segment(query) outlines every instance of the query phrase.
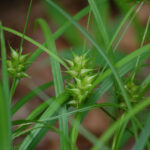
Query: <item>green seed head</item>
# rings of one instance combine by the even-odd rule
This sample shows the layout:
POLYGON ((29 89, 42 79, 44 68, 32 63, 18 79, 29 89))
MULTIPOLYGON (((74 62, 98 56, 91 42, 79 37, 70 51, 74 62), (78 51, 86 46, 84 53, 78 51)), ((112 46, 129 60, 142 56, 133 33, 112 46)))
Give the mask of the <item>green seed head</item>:
POLYGON ((71 105, 75 107, 79 107, 86 99, 87 97, 90 93, 90 89, 94 80, 96 76, 97 75, 93 75, 93 69, 89 68, 88 65, 88 59, 85 57, 88 55, 84 54, 80 56, 79 56, 74 53, 73 54, 73 60, 67 60, 65 61, 69 64, 70 68, 71 69, 65 72, 70 75, 72 77, 71 81, 66 84, 68 85, 67 87, 68 91, 73 99, 68 102, 68 105, 71 105))
MULTIPOLYGON (((133 105, 138 102, 140 89, 138 85, 137 85, 132 81, 128 81, 127 84, 124 85, 124 87, 126 90, 130 98, 131 102, 133 105)), ((122 95, 119 91, 118 94, 119 99, 120 97, 120 101, 121 103, 119 104, 124 104, 124 108, 125 107, 127 107, 125 103, 124 102, 124 100, 122 95)))
POLYGON ((11 52, 11 56, 10 60, 7 60, 8 70, 9 75, 14 78, 20 79, 25 77, 29 77, 30 76, 25 73, 25 68, 27 64, 27 62, 26 62, 29 55, 30 54, 19 55, 19 53, 11 47, 10 48, 11 52))

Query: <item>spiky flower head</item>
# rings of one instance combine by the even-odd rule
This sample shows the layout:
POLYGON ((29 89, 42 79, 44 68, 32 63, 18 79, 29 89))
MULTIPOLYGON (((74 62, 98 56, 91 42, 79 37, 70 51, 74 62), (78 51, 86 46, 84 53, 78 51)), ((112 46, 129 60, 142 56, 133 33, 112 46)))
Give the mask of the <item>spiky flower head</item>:
POLYGON ((15 78, 20 79, 24 77, 29 77, 29 75, 25 73, 25 68, 28 63, 26 62, 29 55, 30 54, 19 55, 19 53, 11 47, 10 48, 11 52, 11 56, 9 60, 7 60, 8 72, 11 77, 15 78))
POLYGON ((96 75, 93 74, 93 69, 89 68, 88 65, 89 60, 86 58, 87 54, 82 54, 84 55, 79 56, 74 53, 73 54, 73 60, 66 60, 70 67, 68 68, 71 68, 67 71, 65 72, 71 76, 71 80, 67 83, 67 89, 70 94, 72 98, 72 100, 67 103, 71 105, 73 106, 78 107, 85 101, 85 100, 90 93, 90 89, 94 80, 96 76, 96 75))
MULTIPOLYGON (((124 87, 128 94, 130 98, 132 106, 133 105, 135 105, 138 101, 139 100, 140 86, 136 85, 132 80, 129 80, 124 86, 124 87)), ((119 97, 121 106, 125 108, 127 108, 127 107, 124 101, 122 94, 119 93, 119 97)))

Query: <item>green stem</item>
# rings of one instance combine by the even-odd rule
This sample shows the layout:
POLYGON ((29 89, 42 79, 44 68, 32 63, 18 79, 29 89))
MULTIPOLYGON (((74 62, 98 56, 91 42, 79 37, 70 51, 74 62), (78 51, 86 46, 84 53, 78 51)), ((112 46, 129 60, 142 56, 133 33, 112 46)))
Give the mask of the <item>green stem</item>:
MULTIPOLYGON (((146 34, 147 34, 150 22, 150 16, 149 16, 145 30, 143 36, 142 41, 140 47, 141 49, 143 47, 146 36, 146 34)), ((136 62, 135 69, 134 73, 132 77, 132 81, 133 81, 135 76, 138 65, 139 65, 140 55, 139 55, 136 62)))
MULTIPOLYGON (((90 23, 91 17, 92 12, 90 8, 89 12, 88 19, 86 27, 86 31, 88 32, 90 23)), ((82 53, 83 54, 86 48, 87 40, 85 37, 84 41, 82 53)))
POLYGON ((22 51, 22 48, 25 34, 27 27, 28 22, 31 9, 32 3, 33 0, 30 0, 30 2, 28 10, 26 19, 24 29, 23 34, 20 45, 19 55, 21 55, 22 51))
POLYGON ((12 101, 12 98, 15 92, 17 85, 19 81, 17 78, 14 78, 12 82, 12 84, 10 92, 10 101, 12 101))

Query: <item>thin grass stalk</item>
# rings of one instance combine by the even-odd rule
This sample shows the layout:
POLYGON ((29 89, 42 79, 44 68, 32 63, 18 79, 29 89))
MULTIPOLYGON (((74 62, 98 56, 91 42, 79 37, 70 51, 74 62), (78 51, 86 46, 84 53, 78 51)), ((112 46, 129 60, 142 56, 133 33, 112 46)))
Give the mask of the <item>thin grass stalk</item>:
POLYGON ((7 61, 6 55, 5 40, 4 36, 1 21, 0 24, 0 42, 1 48, 2 66, 2 84, 0 79, 0 136, 0 149, 3 150, 11 150, 12 148, 12 141, 11 124, 11 116, 10 107, 10 103, 9 98, 10 100, 9 85, 9 81, 8 77, 7 64, 6 59, 7 61))

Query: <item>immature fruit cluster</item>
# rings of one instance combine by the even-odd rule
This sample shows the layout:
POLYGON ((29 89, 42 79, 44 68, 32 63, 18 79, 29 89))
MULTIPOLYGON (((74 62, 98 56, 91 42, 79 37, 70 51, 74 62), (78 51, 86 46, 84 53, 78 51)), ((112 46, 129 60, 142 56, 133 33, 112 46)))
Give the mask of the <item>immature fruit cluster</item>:
MULTIPOLYGON (((140 87, 137 85, 132 81, 128 81, 128 82, 124 87, 126 90, 131 100, 132 105, 136 104, 138 101, 139 95, 140 87)), ((122 101, 121 104, 122 107, 127 107, 124 101, 122 101)))
POLYGON ((10 47, 11 52, 11 56, 10 60, 7 60, 8 70, 9 75, 14 78, 20 79, 24 77, 29 77, 29 75, 25 73, 25 67, 27 64, 27 62, 26 61, 29 55, 30 54, 19 55, 19 53, 12 48, 10 47))
POLYGON ((93 69, 88 68, 88 66, 87 66, 89 61, 90 60, 86 59, 86 54, 80 55, 82 56, 78 56, 75 54, 73 54, 73 60, 66 60, 70 67, 71 68, 67 71, 65 72, 68 73, 72 78, 70 79, 72 80, 67 83, 67 89, 70 94, 72 98, 72 100, 70 100, 68 104, 77 107, 79 107, 84 101, 90 93, 90 91, 89 89, 91 88, 93 80, 95 79, 96 75, 93 75, 93 69))

